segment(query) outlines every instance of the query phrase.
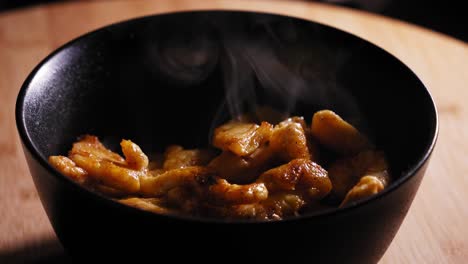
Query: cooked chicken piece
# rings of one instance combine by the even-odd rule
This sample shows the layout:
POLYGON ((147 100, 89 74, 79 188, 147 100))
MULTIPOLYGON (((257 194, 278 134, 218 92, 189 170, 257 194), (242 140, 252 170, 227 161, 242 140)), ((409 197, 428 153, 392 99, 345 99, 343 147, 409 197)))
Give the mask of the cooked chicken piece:
POLYGON ((161 175, 162 174, 166 171, 162 169, 151 169, 153 170, 148 170, 147 175, 148 176, 152 176, 152 177, 161 175))
POLYGON ((284 125, 290 123, 296 123, 300 124, 304 131, 304 132, 308 132, 306 131, 310 130, 309 126, 307 125, 303 117, 296 116, 292 116, 294 117, 287 118, 283 120, 283 121, 278 124, 280 125, 284 125))
POLYGON ((371 175, 367 175, 362 177, 359 181, 347 194, 340 206, 341 207, 353 202, 367 198, 376 194, 382 191, 386 186, 386 179, 389 177, 382 177, 382 175, 378 176, 371 175))
POLYGON ((300 209, 305 205, 305 201, 298 195, 285 193, 280 193, 271 196, 266 200, 260 203, 266 210, 269 219, 277 219, 279 220, 289 216, 297 216, 300 209))
POLYGON ((312 120, 311 131, 312 135, 324 146, 338 153, 347 155, 352 154, 356 154, 367 149, 371 148, 371 145, 365 136, 364 136, 355 128, 350 124, 345 121, 339 116, 332 111, 328 110, 323 110, 315 113, 312 120))
POLYGON ((245 183, 254 181, 258 174, 249 168, 253 165, 250 164, 246 158, 238 156, 233 153, 228 151, 225 151, 215 158, 208 164, 208 168, 212 169, 212 170, 217 172, 220 177, 226 179, 230 182, 237 183, 245 183))
POLYGON ((215 216, 220 216, 229 219, 241 219, 264 220, 279 220, 289 216, 293 216, 297 215, 300 209, 304 206, 305 202, 300 196, 286 193, 280 193, 268 197, 266 200, 257 203, 233 205, 231 206, 216 206, 208 205, 207 210, 215 216))
POLYGON ((168 147, 164 155, 165 159, 163 165, 163 169, 166 170, 176 169, 188 167, 193 166, 204 166, 208 164, 212 160, 214 156, 214 152, 206 149, 197 149, 185 150, 180 146, 173 145, 168 147))
POLYGON ((156 176, 146 176, 140 177, 140 194, 147 197, 159 197, 167 194, 167 192, 176 187, 190 187, 197 189, 206 185, 215 184, 215 176, 212 171, 204 167, 198 166, 192 166, 179 169, 173 169, 156 176))
POLYGON ((127 160, 125 160, 119 155, 111 151, 104 147, 97 137, 91 136, 85 136, 77 142, 73 144, 73 148, 69 153, 69 158, 88 173, 90 178, 109 187, 130 193, 135 193, 139 191, 140 186, 138 178, 147 174, 147 170, 144 166, 148 164, 147 159, 145 155, 138 146, 130 141, 123 140, 121 145, 126 156, 127 160), (133 168, 141 168, 139 171, 133 168))
POLYGON ((220 177, 225 179, 232 183, 249 183, 255 181, 261 172, 262 173, 274 159, 274 155, 268 147, 261 147, 249 155, 244 157, 238 156, 228 151, 225 151, 211 161, 208 165, 209 168, 216 172, 220 177))
POLYGON ((273 126, 265 121, 259 126, 253 123, 245 123, 233 121, 225 124, 215 129, 213 141, 213 145, 225 151, 229 151, 239 156, 246 156, 252 153, 270 139, 273 126))
POLYGON ((86 180, 87 172, 83 169, 77 166, 73 161, 68 158, 64 156, 50 156, 48 160, 51 165, 61 173, 77 182, 83 184, 86 180))
POLYGON ((281 160, 287 162, 294 159, 301 158, 310 159, 311 157, 308 149, 306 136, 303 127, 300 123, 293 121, 293 119, 288 119, 275 126, 270 139, 270 147, 275 154, 279 156, 281 160))
POLYGON ((240 219, 263 220, 270 220, 267 209, 263 205, 259 203, 253 204, 246 204, 236 205, 228 207, 218 208, 216 214, 220 215, 224 218, 229 219, 240 219))
POLYGON ((49 156, 50 164, 65 175, 91 189, 110 197, 118 198, 136 196, 146 197, 119 199, 121 203, 148 211, 165 214, 183 213, 194 215, 221 217, 233 219, 277 220, 324 208, 320 201, 331 192, 330 199, 342 199, 341 207, 376 194, 383 190, 389 183, 388 165, 382 152, 374 151, 368 140, 351 125, 329 110, 318 111, 313 117, 312 126, 308 126, 302 117, 292 117, 278 123, 281 114, 269 108, 259 107, 253 115, 248 115, 220 126, 214 132, 213 145, 221 149, 222 153, 214 158, 214 151, 202 149, 185 149, 179 145, 168 146, 163 154, 151 155, 151 163, 138 145, 129 140, 122 140, 121 146, 124 157, 108 149, 95 136, 85 135, 74 144, 68 156, 49 156), (320 158, 329 168, 328 172, 318 164, 319 146, 330 149, 320 158), (349 155, 330 164, 336 158, 328 155, 349 155), (274 123, 263 122, 259 125, 254 123, 260 120, 274 123))
POLYGON ((235 203, 251 203, 260 201, 266 199, 268 195, 268 191, 263 183, 255 183, 244 185, 231 184, 226 181, 215 176, 212 171, 200 166, 193 166, 180 169, 176 169, 170 170, 156 177, 141 177, 141 194, 150 197, 157 197, 166 195, 170 191, 175 188, 187 188, 202 200, 206 197, 216 203, 220 202, 232 204, 235 203))
POLYGON ((240 204, 253 203, 264 200, 268 197, 268 191, 264 183, 254 183, 242 185, 232 184, 223 179, 217 179, 216 183, 209 187, 209 197, 212 198, 215 204, 240 204))
MULTIPOLYGON (((386 188, 390 183, 391 178, 390 177, 388 170, 378 171, 377 169, 379 168, 375 167, 373 167, 369 170, 368 171, 369 175, 374 177, 380 181, 384 186, 386 188)), ((386 162, 385 159, 384 162, 386 162)))
POLYGON ((163 202, 159 199, 155 198, 126 198, 128 199, 123 199, 117 200, 121 203, 144 210, 160 214, 167 214, 174 213, 176 212, 172 210, 167 208, 167 207, 162 205, 163 202))
POLYGON ((292 117, 287 119, 280 123, 287 124, 292 122, 300 124, 304 132, 306 139, 307 144, 307 148, 309 152, 310 158, 313 161, 317 162, 319 159, 319 148, 316 141, 311 132, 310 128, 305 121, 303 117, 294 116, 292 117))
POLYGON ((327 195, 331 191, 332 187, 330 179, 328 178, 327 171, 315 163, 307 159, 294 159, 288 163, 269 170, 265 172, 259 177, 258 182, 264 182, 270 192, 289 191, 302 191, 307 199, 320 199, 327 195))
POLYGON ((99 160, 92 156, 86 156, 79 154, 71 154, 70 157, 76 164, 86 170, 91 178, 96 181, 109 187, 121 190, 128 193, 135 193, 139 191, 140 187, 139 181, 139 177, 146 175, 146 172, 129 169, 118 165, 106 160, 99 160))
POLYGON ((180 187, 176 187, 168 191, 165 197, 167 200, 168 206, 173 207, 171 208, 176 208, 184 212, 193 214, 197 213, 199 209, 199 205, 202 197, 195 191, 191 188, 187 188, 185 185, 180 187))
POLYGON ((108 149, 99 141, 98 137, 89 135, 81 136, 78 141, 74 143, 72 149, 69 153, 69 157, 71 153, 76 154, 80 153, 83 155, 87 155, 99 160, 106 160, 118 164, 122 165, 126 165, 123 157, 116 153, 108 149))
POLYGON ((122 140, 120 144, 122 149, 123 155, 124 153, 126 163, 128 168, 139 171, 142 170, 146 170, 148 167, 149 161, 147 156, 146 156, 138 145, 129 140, 122 140))
MULTIPOLYGON (((383 153, 378 151, 365 151, 354 156, 338 160, 330 165, 328 172, 333 185, 333 193, 340 199, 344 198, 348 192, 359 180, 362 176, 370 174, 371 175, 386 171, 388 167, 383 153)), ((387 184, 388 180, 381 179, 387 184)))

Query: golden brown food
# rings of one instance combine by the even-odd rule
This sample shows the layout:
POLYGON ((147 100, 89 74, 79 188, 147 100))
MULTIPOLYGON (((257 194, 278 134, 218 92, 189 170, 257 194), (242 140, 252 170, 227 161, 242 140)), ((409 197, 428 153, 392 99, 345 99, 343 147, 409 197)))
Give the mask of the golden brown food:
POLYGON ((138 145, 135 144, 129 140, 122 140, 121 145, 122 151, 125 157, 126 164, 128 168, 139 171, 147 169, 149 162, 148 158, 143 152, 138 145))
POLYGON ((164 160, 162 168, 165 170, 168 170, 182 168, 193 166, 204 166, 208 164, 212 160, 214 156, 214 152, 206 149, 200 149, 186 150, 182 147, 177 145, 173 145, 166 148, 164 155, 164 160))
MULTIPOLYGON (((333 193, 341 199, 345 197, 347 193, 355 184, 359 182, 360 178, 366 175, 378 173, 384 175, 387 173, 381 173, 388 171, 388 165, 382 152, 370 150, 366 150, 356 155, 338 160, 331 164, 328 171, 330 179, 333 185, 333 193)), ((389 181, 384 179, 385 184, 389 181)))
POLYGON ((280 220, 286 217, 295 216, 299 215, 299 211, 306 203, 299 195, 284 193, 272 194, 265 200, 258 203, 236 205, 224 207, 217 207, 211 206, 208 210, 215 213, 215 215, 230 219, 244 219, 267 220, 280 220))
POLYGON ((367 138, 364 136, 354 127, 332 111, 328 110, 323 110, 315 113, 312 120, 311 131, 312 135, 323 145, 338 153, 346 155, 359 153, 359 152, 370 148, 370 144, 367 138))
POLYGON ((217 179, 215 184, 211 185, 209 189, 209 193, 213 199, 213 202, 217 204, 242 204, 258 202, 264 200, 268 198, 268 191, 264 183, 260 182, 260 183, 255 182, 255 183, 239 185, 237 184, 231 184, 223 179, 217 179))
POLYGON ((264 143, 269 140, 272 130, 272 125, 266 122, 262 122, 260 126, 254 123, 230 122, 215 129, 213 141, 214 146, 226 151, 229 151, 239 156, 245 156, 250 154, 256 150, 260 146, 264 143))
POLYGON ((242 157, 236 155, 231 152, 227 151, 222 152, 219 156, 215 158, 209 163, 208 167, 214 171, 218 172, 220 177, 234 183, 246 183, 254 181, 258 176, 261 173, 274 161, 274 155, 270 148, 266 147, 260 147, 250 155, 242 157))
POLYGON ((301 124, 292 120, 293 119, 289 119, 280 123, 275 127, 271 136, 270 143, 271 149, 284 161, 289 161, 293 159, 303 158, 310 159, 310 154, 307 143, 305 132, 301 124))
POLYGON ((88 173, 83 169, 77 166, 72 160, 67 157, 63 156, 50 156, 48 160, 51 165, 56 169, 65 175, 74 180, 80 183, 84 183, 86 179, 86 177, 88 173))
POLYGON ((78 166, 86 171, 88 176, 93 180, 109 187, 124 191, 128 193, 137 193, 140 188, 139 178, 147 173, 147 168, 148 160, 146 156, 137 145, 130 141, 122 140, 122 150, 127 159, 127 161, 117 154, 104 147, 97 137, 86 135, 77 142, 73 144, 73 147, 69 154, 69 158, 78 166))
POLYGON ((113 152, 105 147, 99 140, 96 136, 86 135, 78 139, 78 141, 74 143, 72 149, 69 153, 69 157, 75 155, 81 155, 93 157, 97 160, 105 160, 116 164, 125 165, 125 160, 118 154, 113 152))
POLYGON ((186 149, 178 145, 169 145, 163 153, 152 153, 148 157, 138 145, 129 140, 122 140, 120 146, 124 157, 106 148, 96 136, 86 135, 76 141, 67 156, 49 156, 49 163, 64 175, 89 188, 130 206, 160 214, 184 214, 231 219, 277 220, 331 207, 324 198, 333 197, 340 200, 334 206, 342 207, 381 192, 389 183, 388 165, 382 152, 376 151, 365 137, 351 125, 329 110, 316 112, 310 127, 302 117, 293 117, 280 121, 280 112, 262 109, 254 116, 246 115, 238 121, 231 121, 215 129, 212 143, 220 150, 219 155, 214 149, 186 149), (264 121, 255 123, 260 115, 267 120, 274 120, 275 125, 264 121), (324 149, 330 150, 323 155, 319 151, 324 149), (331 157, 329 153, 337 154, 331 157))
POLYGON ((364 199, 376 194, 383 190, 385 188, 385 184, 379 177, 368 175, 361 178, 357 184, 348 192, 345 198, 341 203, 340 208, 352 202, 364 199))
POLYGON ((198 166, 193 166, 184 168, 168 170, 161 174, 156 176, 147 176, 143 175, 140 179, 140 194, 146 197, 158 197, 166 195, 168 191, 174 188, 179 187, 190 187, 195 188, 200 187, 206 182, 210 180, 210 177, 214 177, 214 173, 204 167, 198 166))
POLYGON ((271 192, 292 191, 300 192, 302 196, 311 199, 320 199, 327 195, 332 188, 331 182, 327 175, 327 171, 314 162, 307 159, 294 159, 288 163, 269 170, 265 172, 260 176, 258 181, 265 183, 267 187, 271 192))

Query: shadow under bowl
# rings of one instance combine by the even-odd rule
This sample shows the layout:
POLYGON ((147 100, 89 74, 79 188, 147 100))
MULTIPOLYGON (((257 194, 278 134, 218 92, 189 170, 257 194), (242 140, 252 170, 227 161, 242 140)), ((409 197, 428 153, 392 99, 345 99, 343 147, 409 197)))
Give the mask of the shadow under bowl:
POLYGON ((422 179, 437 137, 437 115, 434 103, 426 88, 409 68, 384 50, 351 34, 323 25, 290 17, 250 12, 217 11, 175 13, 139 18, 108 26, 85 35, 65 45, 43 60, 26 79, 18 96, 16 107, 17 126, 31 173, 45 210, 60 241, 72 257, 85 259, 133 257, 155 259, 218 261, 228 260, 285 260, 291 262, 298 260, 335 263, 373 263, 379 260, 391 242, 408 211, 422 179), (160 215, 125 206, 81 187, 56 171, 47 162, 47 156, 66 153, 76 138, 83 134, 96 134, 108 145, 116 147, 121 138, 128 138, 139 144, 145 152, 160 151, 167 145, 176 143, 188 147, 206 146, 212 127, 255 104, 266 104, 294 115, 303 115, 308 122, 315 111, 325 108, 332 109, 366 133, 388 157, 394 181, 385 191, 371 198, 344 208, 318 212, 287 220, 269 222, 229 221, 160 215))

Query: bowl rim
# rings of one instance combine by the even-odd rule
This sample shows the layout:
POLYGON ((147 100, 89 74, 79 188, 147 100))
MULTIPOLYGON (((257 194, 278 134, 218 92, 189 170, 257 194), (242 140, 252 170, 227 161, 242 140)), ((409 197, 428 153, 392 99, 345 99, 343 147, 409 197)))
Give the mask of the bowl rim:
POLYGON ((61 181, 70 183, 73 188, 91 195, 92 198, 99 199, 111 207, 136 213, 151 215, 154 217, 161 217, 179 221, 186 221, 207 223, 228 224, 270 224, 299 221, 305 219, 323 217, 329 217, 341 214, 345 214, 352 210, 362 207, 374 201, 379 200, 393 192, 412 178, 428 161, 433 151, 436 144, 439 132, 439 118, 437 108, 434 100, 428 89, 411 68, 397 57, 375 43, 352 33, 346 30, 309 19, 295 16, 262 11, 252 11, 240 9, 199 9, 195 10, 187 10, 158 13, 130 18, 101 26, 98 28, 84 33, 70 40, 52 51, 38 63, 28 75, 21 87, 18 93, 15 108, 15 117, 17 129, 23 146, 40 165, 44 168, 52 175, 61 181), (156 17, 195 13, 211 13, 242 13, 249 14, 270 15, 304 21, 310 23, 345 34, 371 45, 385 54, 397 62, 406 69, 408 73, 413 75, 420 84, 421 88, 429 101, 429 105, 433 110, 430 114, 434 119, 434 129, 430 132, 430 142, 425 148, 421 157, 408 169, 402 172, 400 177, 379 193, 370 197, 352 203, 342 208, 333 208, 320 210, 295 217, 286 218, 278 221, 248 220, 239 219, 233 220, 200 217, 189 215, 165 214, 159 214, 123 204, 112 199, 104 195, 84 187, 78 183, 67 177, 51 166, 38 149, 31 138, 26 127, 25 119, 23 114, 26 95, 28 94, 29 87, 36 74, 45 64, 62 51, 72 46, 76 43, 88 37, 119 26, 144 20, 149 20, 156 17))

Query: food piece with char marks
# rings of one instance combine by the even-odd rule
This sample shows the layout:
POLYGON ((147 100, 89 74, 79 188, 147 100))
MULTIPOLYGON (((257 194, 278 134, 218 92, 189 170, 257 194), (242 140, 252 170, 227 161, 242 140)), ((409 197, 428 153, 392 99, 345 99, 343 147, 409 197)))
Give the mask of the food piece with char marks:
POLYGON ((266 122, 262 122, 260 126, 254 123, 246 123, 235 121, 231 121, 215 129, 213 140, 213 145, 225 151, 229 151, 239 156, 246 156, 252 153, 270 139, 273 126, 266 122))

